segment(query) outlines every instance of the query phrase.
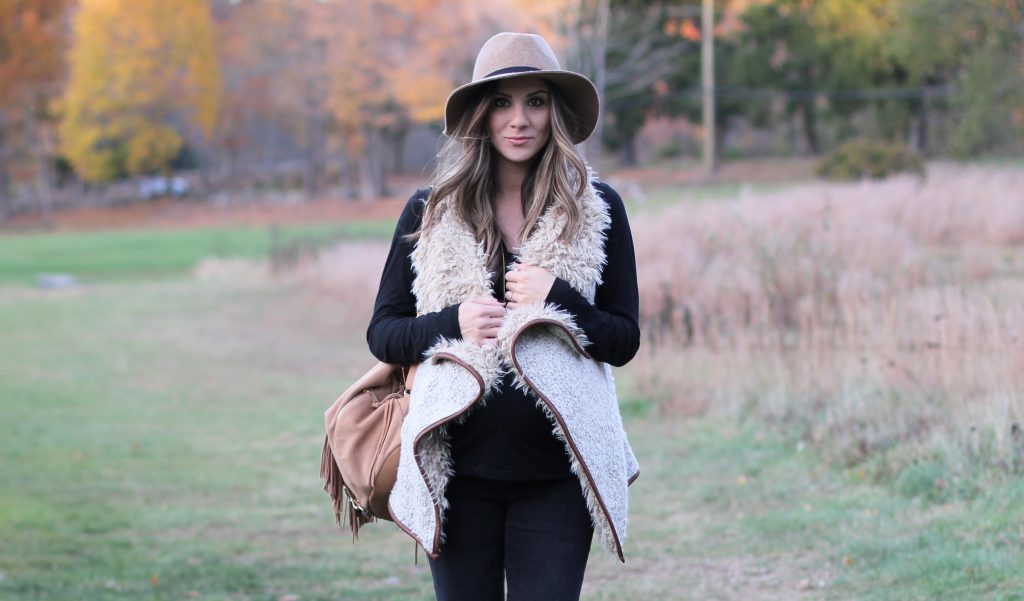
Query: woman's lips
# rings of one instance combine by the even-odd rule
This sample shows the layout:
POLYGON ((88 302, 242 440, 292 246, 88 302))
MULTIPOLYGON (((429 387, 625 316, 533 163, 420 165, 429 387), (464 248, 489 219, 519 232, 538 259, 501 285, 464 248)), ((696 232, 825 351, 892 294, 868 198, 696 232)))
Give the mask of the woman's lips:
POLYGON ((521 146, 525 144, 532 139, 528 137, 506 137, 509 143, 514 146, 521 146))

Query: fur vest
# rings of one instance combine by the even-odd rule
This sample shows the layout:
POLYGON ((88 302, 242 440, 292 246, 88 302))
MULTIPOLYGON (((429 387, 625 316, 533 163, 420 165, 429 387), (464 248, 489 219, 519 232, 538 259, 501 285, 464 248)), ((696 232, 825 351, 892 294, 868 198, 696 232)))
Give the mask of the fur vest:
MULTIPOLYGON (((573 473, 579 478, 591 517, 605 548, 624 560, 622 544, 626 537, 628 488, 640 471, 622 425, 610 366, 587 355, 585 334, 575 325, 573 316, 554 305, 538 303, 508 310, 495 347, 482 347, 470 341, 440 339, 426 354, 418 369, 407 415, 401 430, 401 451, 397 479, 389 500, 390 513, 399 527, 415 539, 432 558, 438 556, 442 539, 443 516, 447 508, 445 489, 453 470, 445 424, 465 417, 477 404, 484 404, 505 370, 513 369, 516 385, 526 390, 551 420, 554 433, 565 444, 573 473)), ((434 208, 439 214, 432 231, 422 233, 411 256, 415 278, 413 288, 419 313, 433 312, 475 296, 491 296, 492 273, 487 268, 484 248, 443 199, 434 208)), ((549 208, 520 249, 520 261, 543 267, 593 302, 605 260, 605 232, 610 222, 607 205, 591 184, 582 198, 581 228, 569 242, 557 239, 565 219, 549 208)))

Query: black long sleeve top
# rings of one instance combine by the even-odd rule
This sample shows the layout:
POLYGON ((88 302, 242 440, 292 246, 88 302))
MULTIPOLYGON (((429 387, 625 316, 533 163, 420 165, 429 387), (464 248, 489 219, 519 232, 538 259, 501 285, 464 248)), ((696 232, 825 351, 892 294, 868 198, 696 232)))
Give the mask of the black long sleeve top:
MULTIPOLYGON (((454 469, 457 474, 496 479, 523 480, 558 478, 569 475, 569 463, 564 446, 552 433, 552 425, 532 397, 514 387, 509 372, 483 405, 475 409, 460 423, 448 426, 454 469)), ((634 356, 639 346, 638 306, 639 302, 633 244, 625 208, 619 195, 607 184, 597 183, 595 188, 608 205, 611 222, 606 233, 606 263, 592 304, 564 280, 557 277, 545 301, 570 312, 588 339, 587 351, 594 359, 616 366, 624 365, 634 356)), ((392 363, 411 364, 421 361, 425 352, 442 336, 451 339, 461 339, 457 304, 416 317, 416 300, 412 293, 413 273, 410 255, 414 247, 403 236, 419 229, 427 190, 419 190, 409 200, 399 219, 385 265, 367 335, 370 350, 380 360, 392 363)), ((491 287, 496 298, 503 300, 501 273, 491 287)))

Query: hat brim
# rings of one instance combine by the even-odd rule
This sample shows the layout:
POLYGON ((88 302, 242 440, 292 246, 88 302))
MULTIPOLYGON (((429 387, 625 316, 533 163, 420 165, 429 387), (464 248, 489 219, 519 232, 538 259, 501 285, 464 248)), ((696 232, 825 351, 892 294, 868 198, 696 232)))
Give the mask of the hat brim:
POLYGON ((461 120, 471 101, 482 86, 492 82, 509 79, 527 77, 537 77, 545 80, 556 86, 568 105, 572 110, 574 117, 569 123, 570 135, 576 145, 581 143, 593 133, 599 117, 600 107, 599 95, 593 83, 583 75, 571 71, 535 70, 497 75, 462 85, 451 92, 446 102, 444 135, 450 135, 456 124, 461 120))

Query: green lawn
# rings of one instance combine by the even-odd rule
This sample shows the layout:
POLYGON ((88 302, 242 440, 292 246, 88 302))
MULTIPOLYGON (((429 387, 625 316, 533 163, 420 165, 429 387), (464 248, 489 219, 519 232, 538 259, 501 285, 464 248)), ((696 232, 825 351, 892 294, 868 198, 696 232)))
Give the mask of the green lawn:
MULTIPOLYGON (((269 283, 220 283, 177 277, 157 260, 160 279, 115 279, 68 290, 40 290, 10 283, 0 294, 0 600, 220 599, 274 601, 293 594, 303 601, 347 599, 432 599, 429 571, 423 558, 414 566, 412 542, 387 523, 368 526, 355 545, 333 525, 329 501, 318 479, 323 410, 354 376, 370 364, 363 337, 367 308, 354 311, 315 290, 269 283)), ((623 390, 624 414, 643 471, 632 489, 630 532, 624 566, 595 547, 584 590, 584 599, 871 599, 1024 599, 1024 478, 996 480, 971 498, 928 496, 929 482, 871 483, 860 472, 831 468, 793 439, 771 435, 756 422, 674 418, 623 390)), ((72 244, 53 240, 51 248, 72 248, 72 244)))
POLYGON ((265 257, 275 248, 303 243, 310 244, 347 238, 389 237, 394 229, 393 219, 344 223, 279 227, 236 227, 189 229, 156 229, 55 234, 0 235, 0 283, 31 283, 38 273, 68 273, 85 280, 98 281, 177 276, 186 272, 202 259, 210 256, 251 257, 265 257))

